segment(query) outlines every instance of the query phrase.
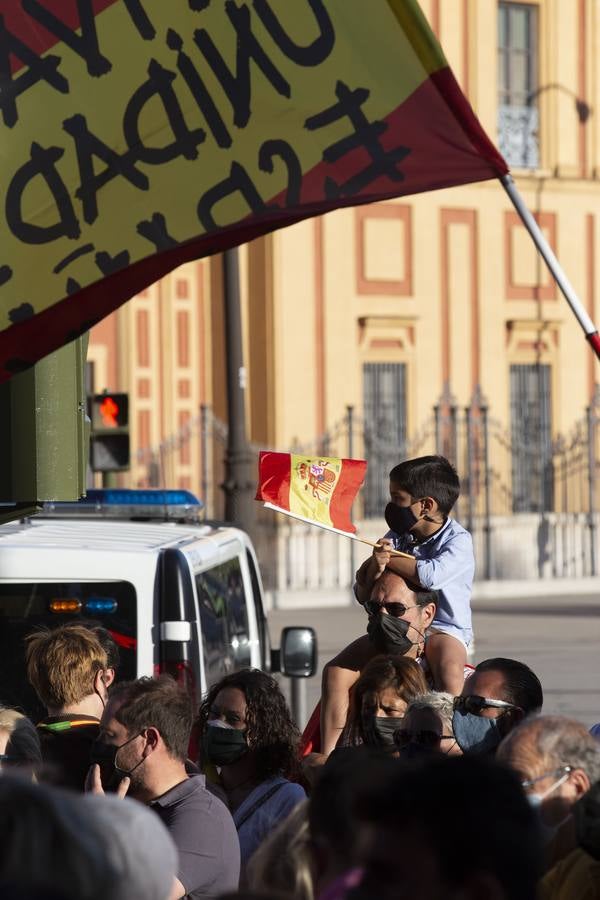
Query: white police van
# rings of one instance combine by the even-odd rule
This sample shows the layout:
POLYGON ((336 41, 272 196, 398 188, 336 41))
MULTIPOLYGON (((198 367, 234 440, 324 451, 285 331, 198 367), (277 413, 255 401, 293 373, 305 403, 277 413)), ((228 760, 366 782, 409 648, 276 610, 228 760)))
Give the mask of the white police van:
POLYGON ((48 504, 41 515, 0 526, 0 704, 18 706, 33 715, 40 710, 25 675, 23 639, 35 628, 78 619, 92 620, 107 628, 120 649, 119 678, 130 678, 167 672, 184 684, 196 701, 213 684, 227 673, 249 666, 299 677, 314 674, 317 643, 312 629, 295 628, 282 631, 281 653, 271 650, 259 566, 248 534, 228 525, 201 521, 202 504, 188 491, 145 491, 111 490, 89 492, 84 502, 48 504))

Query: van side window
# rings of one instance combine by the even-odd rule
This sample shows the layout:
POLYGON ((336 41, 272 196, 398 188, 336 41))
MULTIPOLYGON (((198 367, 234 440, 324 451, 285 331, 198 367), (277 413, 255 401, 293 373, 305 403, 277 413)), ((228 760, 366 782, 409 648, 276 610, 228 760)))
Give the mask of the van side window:
POLYGON ((250 665, 251 657, 247 609, 240 563, 240 559, 236 558, 195 576, 199 604, 207 685, 210 686, 218 681, 225 674, 250 665))

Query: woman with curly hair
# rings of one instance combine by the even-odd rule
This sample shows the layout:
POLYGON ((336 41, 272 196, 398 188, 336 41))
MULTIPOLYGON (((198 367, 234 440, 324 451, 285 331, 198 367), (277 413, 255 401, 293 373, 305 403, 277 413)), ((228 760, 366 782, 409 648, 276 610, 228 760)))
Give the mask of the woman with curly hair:
POLYGON ((364 668, 352 691, 347 721, 338 743, 338 747, 364 744, 392 752, 396 751, 393 733, 401 727, 403 718, 409 703, 427 691, 427 684, 421 668, 415 661, 402 656, 381 655, 373 658, 364 668))
POLYGON ((238 832, 240 843, 242 867, 277 824, 288 816, 297 803, 306 798, 302 786, 288 780, 297 776, 299 733, 291 718, 284 696, 274 679, 260 670, 246 669, 226 676, 210 689, 199 710, 198 729, 200 740, 200 767, 210 777, 211 770, 218 769, 220 783, 225 792, 238 832))

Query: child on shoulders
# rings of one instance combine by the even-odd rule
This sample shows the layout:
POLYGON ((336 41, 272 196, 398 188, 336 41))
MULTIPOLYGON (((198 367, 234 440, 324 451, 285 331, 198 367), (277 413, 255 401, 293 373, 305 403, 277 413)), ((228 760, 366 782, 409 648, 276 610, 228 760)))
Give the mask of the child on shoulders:
POLYGON ((436 689, 458 695, 462 689, 468 648, 472 638, 471 608, 470 604, 474 571, 474 557, 471 534, 449 515, 460 493, 459 479, 453 466, 443 456, 426 456, 401 462, 390 471, 390 501, 385 510, 385 518, 390 530, 357 572, 355 590, 358 601, 363 604, 369 599, 374 583, 386 568, 427 589, 438 591, 437 611, 429 632, 425 651, 436 689), (413 559, 392 555, 392 549, 411 554, 413 559))

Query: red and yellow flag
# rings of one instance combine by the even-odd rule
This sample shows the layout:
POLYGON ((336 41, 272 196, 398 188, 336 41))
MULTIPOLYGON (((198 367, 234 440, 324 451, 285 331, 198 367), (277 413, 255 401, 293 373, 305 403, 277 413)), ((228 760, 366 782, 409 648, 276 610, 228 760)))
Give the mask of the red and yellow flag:
POLYGON ((223 250, 289 224, 332 209, 492 178, 506 173, 508 167, 480 128, 415 0, 73 0, 0 0, 0 137, 3 193, 0 253, 0 378, 7 378, 90 327, 129 298, 183 262, 223 250))
POLYGON ((264 501, 280 510, 321 525, 354 534, 356 529, 351 520, 350 513, 355 497, 363 483, 367 466, 367 461, 327 457, 313 457, 295 454, 261 451, 259 459, 259 484, 256 499, 264 501))

